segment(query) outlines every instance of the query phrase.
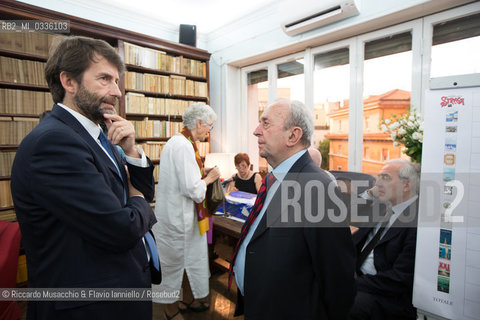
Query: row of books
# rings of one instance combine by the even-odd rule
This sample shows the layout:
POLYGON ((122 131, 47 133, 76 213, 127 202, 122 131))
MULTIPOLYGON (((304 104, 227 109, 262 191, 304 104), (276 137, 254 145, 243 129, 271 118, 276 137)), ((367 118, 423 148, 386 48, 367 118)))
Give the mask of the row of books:
POLYGON ((45 92, 21 90, 0 88, 0 113, 15 114, 25 114, 38 115, 47 110, 51 109, 53 105, 53 100, 51 95, 49 92, 45 92))
POLYGON ((152 160, 159 160, 161 152, 166 142, 149 141, 144 143, 139 144, 142 148, 147 156, 152 160))
POLYGON ((0 221, 15 221, 17 220, 15 212, 13 208, 9 210, 0 211, 0 221))
MULTIPOLYGON (((166 142, 149 141, 138 145, 140 145, 141 146, 147 156, 152 160, 160 160, 160 158, 161 152, 166 143, 166 142)), ((209 154, 209 142, 201 142, 197 141, 197 146, 199 150, 199 153, 201 157, 205 157, 208 152, 209 154)))
POLYGON ((56 35, 44 33, 30 32, 0 32, 0 48, 11 51, 31 54, 34 55, 44 57, 46 58, 48 55, 50 46, 54 43, 65 36, 61 35, 56 35))
POLYGON ((13 206, 13 202, 10 187, 10 180, 0 180, 0 207, 8 207, 13 206))
POLYGON ((137 138, 149 138, 154 137, 167 138, 172 136, 180 132, 183 126, 181 122, 166 121, 158 120, 148 120, 148 118, 142 121, 130 121, 134 124, 135 132, 137 138))
POLYGON ((124 45, 124 58, 125 63, 159 70, 201 77, 206 77, 206 63, 192 59, 186 58, 182 56, 177 56, 167 55, 165 52, 139 46, 125 42, 124 45))
POLYGON ((0 120, 0 144, 13 145, 21 144, 20 143, 25 136, 32 131, 39 122, 39 119, 23 118, 14 118, 14 121, 8 121, 0 120))
POLYGON ((11 174, 11 169, 16 153, 15 151, 4 151, 0 152, 0 176, 10 176, 11 174))
POLYGON ((43 62, 28 60, 23 60, 19 59, 0 56, 0 81, 12 83, 25 84, 36 85, 40 85, 47 86, 44 73, 45 63, 43 62))
POLYGON ((153 92, 166 94, 189 95, 199 97, 208 97, 208 87, 206 82, 195 81, 193 80, 188 80, 184 77, 172 75, 167 76, 127 71, 125 74, 125 89, 153 92))
POLYGON ((192 104, 199 101, 191 101, 174 99, 146 97, 142 94, 128 92, 125 97, 126 101, 126 113, 136 113, 158 115, 183 115, 187 107, 192 104))
MULTIPOLYGON (((158 183, 159 168, 159 164, 155 164, 154 167, 153 176, 154 174, 154 182, 157 183, 158 183)), ((152 201, 155 201, 155 197, 154 200, 152 201)))

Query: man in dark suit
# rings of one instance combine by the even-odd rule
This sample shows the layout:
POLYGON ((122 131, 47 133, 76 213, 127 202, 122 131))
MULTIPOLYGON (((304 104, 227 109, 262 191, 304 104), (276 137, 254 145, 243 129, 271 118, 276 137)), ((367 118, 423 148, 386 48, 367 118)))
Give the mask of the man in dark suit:
POLYGON ((353 237, 357 252, 357 295, 350 315, 351 319, 416 319, 415 309, 412 304, 412 296, 415 258, 419 179, 419 166, 404 160, 397 159, 387 162, 378 175, 375 187, 370 192, 376 199, 376 203, 380 203, 384 209, 377 220, 367 226, 361 227, 354 233, 353 237))
MULTIPOLYGON (((121 94, 117 84, 124 67, 121 59, 112 47, 104 41, 78 37, 64 38, 46 63, 46 76, 55 104, 52 111, 22 142, 18 149, 12 170, 11 187, 17 217, 20 224, 27 259, 29 288, 151 288, 150 263, 155 264, 154 256, 159 257, 146 244, 150 243, 146 235, 156 221, 155 217, 147 201, 151 201, 154 195, 153 164, 135 145, 135 133, 131 123, 115 114, 114 107, 121 94), (128 174, 117 150, 112 143, 121 147, 125 154, 128 174), (104 121, 108 129, 108 141, 101 131, 99 124, 104 121)), ((152 319, 152 304, 147 301, 92 301, 81 299, 77 301, 29 301, 26 319, 152 319)))
MULTIPOLYGON (((313 120, 311 114, 302 103, 297 101, 279 100, 268 107, 262 115, 254 134, 258 139, 260 155, 267 159, 273 170, 267 177, 259 195, 251 214, 257 218, 249 218, 243 227, 241 239, 235 249, 233 261, 237 286, 239 290, 236 314, 244 313, 246 319, 346 319, 355 294, 354 279, 354 253, 351 235, 345 220, 335 223, 315 219, 329 209, 338 217, 339 211, 327 194, 331 179, 312 160, 308 152, 313 131, 313 120), (316 186, 311 189, 305 187, 310 184, 316 186)), ((338 193, 338 189, 332 186, 333 193, 338 193)))

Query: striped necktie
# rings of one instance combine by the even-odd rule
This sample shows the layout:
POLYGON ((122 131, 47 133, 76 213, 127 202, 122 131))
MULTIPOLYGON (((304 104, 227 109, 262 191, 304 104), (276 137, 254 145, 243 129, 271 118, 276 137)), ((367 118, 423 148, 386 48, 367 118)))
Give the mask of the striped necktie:
POLYGON ((233 270, 236 258, 240 247, 251 226, 261 211, 263 207, 267 192, 269 187, 274 183, 276 179, 273 173, 269 173, 263 180, 257 197, 251 212, 248 217, 242 228, 239 241, 237 243, 234 250, 229 269, 228 280, 228 290, 230 289, 232 280, 233 270))

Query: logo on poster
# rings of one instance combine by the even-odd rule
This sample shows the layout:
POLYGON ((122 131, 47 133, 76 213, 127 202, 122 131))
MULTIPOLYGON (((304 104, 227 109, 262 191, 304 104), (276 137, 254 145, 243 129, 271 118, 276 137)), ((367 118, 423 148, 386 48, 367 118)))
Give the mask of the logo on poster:
POLYGON ((464 98, 460 96, 442 96, 440 105, 443 109, 443 107, 448 107, 448 108, 452 107, 456 105, 464 105, 464 98))

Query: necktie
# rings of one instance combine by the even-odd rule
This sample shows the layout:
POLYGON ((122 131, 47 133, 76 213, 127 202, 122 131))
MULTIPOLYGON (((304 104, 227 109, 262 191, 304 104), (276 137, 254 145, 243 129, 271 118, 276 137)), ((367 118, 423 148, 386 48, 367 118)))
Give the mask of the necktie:
POLYGON ((370 241, 363 249, 360 253, 358 258, 357 261, 356 268, 357 274, 362 274, 360 269, 363 264, 368 256, 375 247, 378 242, 381 238, 383 232, 390 219, 394 212, 390 209, 388 209, 383 221, 381 225, 373 237, 370 241))
POLYGON ((101 130, 98 138, 101 144, 107 152, 112 159, 118 172, 121 178, 121 174, 117 164, 113 153, 109 143, 108 142, 107 138, 103 132, 101 130))
MULTIPOLYGON (((100 133, 98 138, 101 143, 101 144, 110 156, 113 161, 114 164, 120 177, 122 180, 123 182, 123 178, 121 172, 115 159, 114 155, 107 138, 103 132, 103 131, 100 130, 100 133)), ((124 204, 126 203, 127 199, 126 189, 124 187, 124 204)))
POLYGON ((150 253, 150 255, 153 265, 156 270, 159 270, 159 257, 155 241, 150 233, 151 232, 147 232, 144 237, 147 244, 148 249, 150 253))
POLYGON ((248 217, 242 228, 239 241, 237 243, 234 250, 229 269, 228 282, 228 290, 230 289, 232 280, 233 270, 236 258, 240 247, 251 226, 256 219, 258 215, 262 210, 266 195, 269 187, 274 183, 276 179, 273 173, 269 173, 263 180, 257 197, 251 212, 248 217))
MULTIPOLYGON (((146 244, 147 249, 149 250, 150 256, 152 260, 153 266, 159 271, 159 258, 157 248, 154 240, 151 234, 147 232, 144 237, 146 244)), ((100 131, 99 140, 104 148, 113 160, 114 163, 120 177, 123 179, 117 163, 116 163, 114 155, 106 136, 102 131, 100 131)), ((126 203, 127 195, 124 187, 124 204, 126 203)))

